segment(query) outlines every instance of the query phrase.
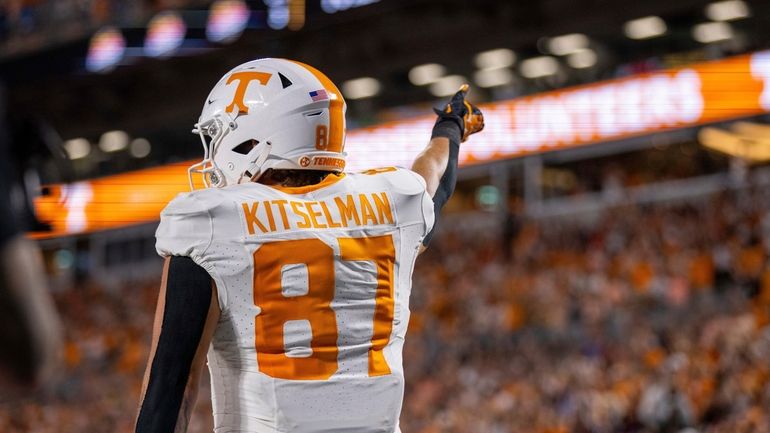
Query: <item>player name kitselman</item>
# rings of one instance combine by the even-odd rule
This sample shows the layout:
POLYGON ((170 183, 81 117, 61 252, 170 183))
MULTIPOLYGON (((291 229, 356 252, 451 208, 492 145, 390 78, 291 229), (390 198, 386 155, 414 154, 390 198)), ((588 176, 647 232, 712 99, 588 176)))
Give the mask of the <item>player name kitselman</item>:
POLYGON ((248 232, 252 235, 256 234, 297 229, 328 229, 357 226, 370 226, 388 224, 394 224, 393 215, 389 198, 385 192, 364 194, 349 194, 316 201, 306 200, 288 200, 284 199, 264 200, 241 203, 248 232))

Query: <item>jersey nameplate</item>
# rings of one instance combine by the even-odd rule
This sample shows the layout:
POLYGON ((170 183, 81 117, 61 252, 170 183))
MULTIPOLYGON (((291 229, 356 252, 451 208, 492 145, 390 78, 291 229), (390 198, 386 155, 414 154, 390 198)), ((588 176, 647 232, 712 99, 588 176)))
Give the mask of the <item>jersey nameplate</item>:
POLYGON ((349 194, 327 198, 323 200, 314 201, 308 200, 289 200, 283 199, 254 201, 241 203, 247 228, 250 235, 298 229, 327 229, 395 224, 390 201, 386 192, 362 194, 349 194))

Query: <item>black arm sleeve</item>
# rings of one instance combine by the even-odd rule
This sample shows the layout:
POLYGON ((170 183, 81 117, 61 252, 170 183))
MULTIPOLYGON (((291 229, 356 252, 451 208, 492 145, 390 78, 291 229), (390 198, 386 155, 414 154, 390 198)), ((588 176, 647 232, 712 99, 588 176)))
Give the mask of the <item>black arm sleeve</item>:
POLYGON ((192 363, 201 338, 207 317, 212 295, 212 280, 207 272, 188 257, 172 257, 168 269, 165 302, 162 324, 145 395, 141 405, 136 427, 136 433, 172 433, 175 428, 192 363))
POLYGON ((451 119, 442 119, 434 126, 431 138, 444 137, 449 140, 449 154, 448 163, 435 194, 433 197, 435 221, 432 229, 423 240, 423 245, 427 247, 436 229, 440 212, 453 193, 456 185, 459 153, 462 132, 460 127, 456 121, 451 119))

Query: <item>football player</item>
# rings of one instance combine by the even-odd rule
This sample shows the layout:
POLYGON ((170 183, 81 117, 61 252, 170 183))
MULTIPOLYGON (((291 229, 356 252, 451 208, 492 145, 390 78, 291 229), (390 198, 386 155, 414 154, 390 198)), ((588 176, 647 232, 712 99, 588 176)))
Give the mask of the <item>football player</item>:
POLYGON ((397 432, 404 387, 402 348, 409 318, 411 277, 416 257, 431 237, 435 216, 454 191, 460 143, 484 127, 481 111, 465 101, 467 84, 440 111, 429 144, 410 170, 391 167, 345 174, 345 102, 338 88, 321 72, 303 63, 280 59, 262 59, 245 63, 228 72, 210 92, 195 130, 204 144, 204 160, 190 168, 190 176, 201 174, 208 188, 178 195, 163 211, 157 234, 157 251, 166 259, 154 326, 152 348, 145 376, 136 427, 138 433, 185 432, 196 397, 201 370, 207 357, 210 371, 215 429, 216 433, 331 432, 397 432))

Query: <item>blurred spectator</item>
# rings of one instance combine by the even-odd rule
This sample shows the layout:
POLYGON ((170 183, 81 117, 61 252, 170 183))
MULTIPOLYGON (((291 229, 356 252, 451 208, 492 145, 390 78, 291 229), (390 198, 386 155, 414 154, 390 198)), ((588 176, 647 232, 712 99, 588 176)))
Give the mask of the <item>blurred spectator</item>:
MULTIPOLYGON (((42 259, 39 248, 22 234, 27 225, 25 220, 28 214, 25 197, 18 174, 25 169, 26 164, 10 151, 13 144, 22 143, 19 137, 31 138, 40 130, 25 127, 26 134, 17 134, 7 121, 3 89, 0 85, 0 347, 4 348, 0 353, 0 401, 18 397, 51 380, 57 370, 59 350, 61 345, 61 325, 46 283, 42 259)), ((23 141, 24 147, 31 147, 34 141, 23 141)))

